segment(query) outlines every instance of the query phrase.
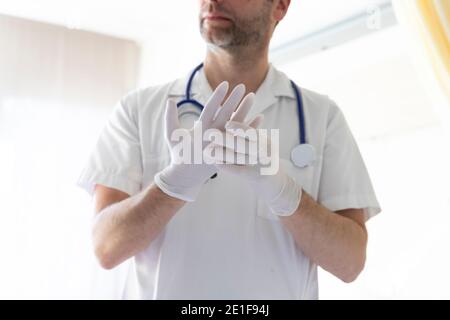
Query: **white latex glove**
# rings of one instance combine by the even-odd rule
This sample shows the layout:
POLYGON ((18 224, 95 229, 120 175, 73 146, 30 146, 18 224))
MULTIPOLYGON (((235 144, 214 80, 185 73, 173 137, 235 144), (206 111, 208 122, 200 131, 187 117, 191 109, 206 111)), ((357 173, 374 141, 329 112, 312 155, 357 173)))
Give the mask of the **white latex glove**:
MULTIPOLYGON (((229 143, 230 139, 223 139, 223 143, 217 142, 210 143, 204 153, 204 156, 222 154, 218 157, 210 157, 211 161, 214 160, 217 167, 222 171, 226 171, 236 175, 250 183, 253 190, 264 199, 273 213, 279 216, 290 216, 296 211, 300 203, 302 192, 302 188, 287 174, 280 167, 276 174, 272 175, 262 175, 260 170, 262 166, 259 162, 253 164, 249 164, 251 156, 250 151, 249 144, 254 144, 258 156, 261 147, 270 150, 270 140, 267 136, 267 144, 261 144, 257 141, 251 140, 242 135, 243 131, 250 129, 257 129, 262 121, 264 115, 260 114, 251 121, 244 123, 240 117, 233 117, 225 126, 226 130, 224 134, 235 138, 234 143, 229 143), (247 148, 238 148, 239 143, 242 146, 247 144, 247 148), (244 158, 246 164, 240 164, 244 158)), ((205 137, 209 139, 212 137, 205 137)))
MULTIPOLYGON (((191 202, 195 201, 204 183, 213 175, 217 172, 217 168, 212 164, 206 164, 202 161, 202 163, 196 164, 192 161, 184 164, 178 152, 174 151, 174 147, 178 142, 171 141, 172 133, 176 130, 185 130, 191 137, 191 154, 194 155, 194 132, 201 126, 204 133, 208 129, 212 128, 223 130, 226 123, 239 105, 238 109, 239 113, 247 114, 250 108, 252 93, 242 100, 245 92, 245 87, 243 84, 236 86, 224 103, 222 103, 228 92, 228 82, 222 82, 215 90, 205 105, 199 119, 195 123, 193 128, 189 130, 180 127, 176 102, 172 100, 168 100, 165 114, 165 138, 171 153, 171 164, 155 175, 154 182, 162 191, 171 196, 186 201, 191 202)), ((204 141, 202 147, 202 152, 208 142, 204 141)))

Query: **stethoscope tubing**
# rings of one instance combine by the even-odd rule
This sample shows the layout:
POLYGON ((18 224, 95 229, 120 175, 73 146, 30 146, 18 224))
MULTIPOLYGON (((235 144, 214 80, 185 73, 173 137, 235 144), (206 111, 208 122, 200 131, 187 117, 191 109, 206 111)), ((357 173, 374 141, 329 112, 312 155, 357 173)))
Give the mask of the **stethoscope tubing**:
MULTIPOLYGON (((315 159, 315 151, 314 147, 306 142, 306 128, 303 101, 301 93, 294 81, 290 80, 291 85, 294 91, 297 103, 297 107, 299 124, 299 138, 300 144, 293 149, 291 153, 291 159, 297 167, 305 167, 311 164, 315 159)), ((177 108, 179 108, 186 104, 191 104, 198 108, 202 113, 204 106, 199 102, 191 97, 191 92, 193 80, 196 74, 205 64, 201 63, 193 70, 188 80, 185 92, 185 98, 177 103, 177 108)), ((183 114, 194 114, 198 116, 194 111, 187 111, 183 114)))

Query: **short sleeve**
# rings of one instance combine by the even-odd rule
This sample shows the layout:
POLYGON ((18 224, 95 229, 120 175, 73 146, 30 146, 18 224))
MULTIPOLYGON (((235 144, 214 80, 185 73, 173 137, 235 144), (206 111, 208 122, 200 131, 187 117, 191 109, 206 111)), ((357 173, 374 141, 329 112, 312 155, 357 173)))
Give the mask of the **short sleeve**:
POLYGON ((83 188, 92 196, 95 185, 98 184, 117 189, 130 195, 134 195, 140 190, 142 178, 142 160, 137 117, 137 107, 132 93, 120 100, 115 106, 111 115, 108 120, 87 160, 87 162, 78 179, 77 185, 83 188))
POLYGON ((333 101, 330 101, 330 110, 329 114, 323 154, 323 164, 319 189, 318 202, 332 211, 354 208, 355 209, 364 209, 366 221, 382 211, 381 210, 370 177, 357 144, 351 132, 343 113, 333 101))

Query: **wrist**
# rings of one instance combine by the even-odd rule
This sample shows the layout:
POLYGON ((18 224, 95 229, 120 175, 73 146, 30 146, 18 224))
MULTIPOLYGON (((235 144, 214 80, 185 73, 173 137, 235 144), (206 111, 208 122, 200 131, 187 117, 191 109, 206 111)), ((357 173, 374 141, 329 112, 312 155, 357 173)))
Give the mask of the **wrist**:
POLYGON ((154 175, 154 182, 157 187, 163 192, 172 197, 188 202, 194 202, 196 199, 200 191, 201 185, 198 185, 186 183, 186 179, 184 179, 175 173, 180 169, 177 165, 170 165, 154 175))
POLYGON ((216 171, 216 166, 199 164, 176 164, 172 163, 157 174, 155 174, 154 179, 155 184, 165 193, 172 197, 189 202, 194 202, 197 198, 203 185, 216 171))
POLYGON ((266 192, 265 196, 267 204, 273 213, 278 216, 290 216, 295 213, 298 208, 299 207, 302 195, 302 188, 297 184, 295 180, 285 173, 280 171, 278 174, 272 177, 271 181, 267 181, 271 186, 265 190, 270 190, 270 192, 266 192))

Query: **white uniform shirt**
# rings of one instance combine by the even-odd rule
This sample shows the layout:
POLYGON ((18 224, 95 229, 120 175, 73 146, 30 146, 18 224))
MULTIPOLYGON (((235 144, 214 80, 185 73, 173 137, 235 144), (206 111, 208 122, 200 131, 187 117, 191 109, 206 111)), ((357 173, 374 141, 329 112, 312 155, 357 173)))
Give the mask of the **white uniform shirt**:
MULTIPOLYGON (((317 267, 296 245, 293 238, 280 221, 251 189, 237 177, 219 171, 218 177, 205 184, 196 202, 186 204, 172 219, 160 235, 144 250, 134 257, 125 296, 129 298, 150 299, 318 299, 317 267)), ((343 114, 334 102, 327 97, 302 88, 307 142, 314 145, 317 151, 317 159, 313 166, 301 169, 294 166, 290 160, 290 152, 299 142, 299 122, 295 94, 287 76, 271 66, 266 78, 256 93, 255 105, 248 118, 262 111, 265 116, 262 128, 276 128, 280 130, 280 165, 309 194, 318 202, 332 211, 350 208, 364 208, 366 220, 381 211, 362 157, 343 114)), ((168 97, 184 99, 187 77, 164 85, 137 90, 127 95, 117 104, 92 153, 77 183, 92 194, 95 184, 101 184, 134 195, 152 183, 155 174, 170 163, 169 152, 164 140, 164 111, 168 97)), ((192 96, 203 104, 207 101, 212 92, 202 68, 193 79, 192 96)))

